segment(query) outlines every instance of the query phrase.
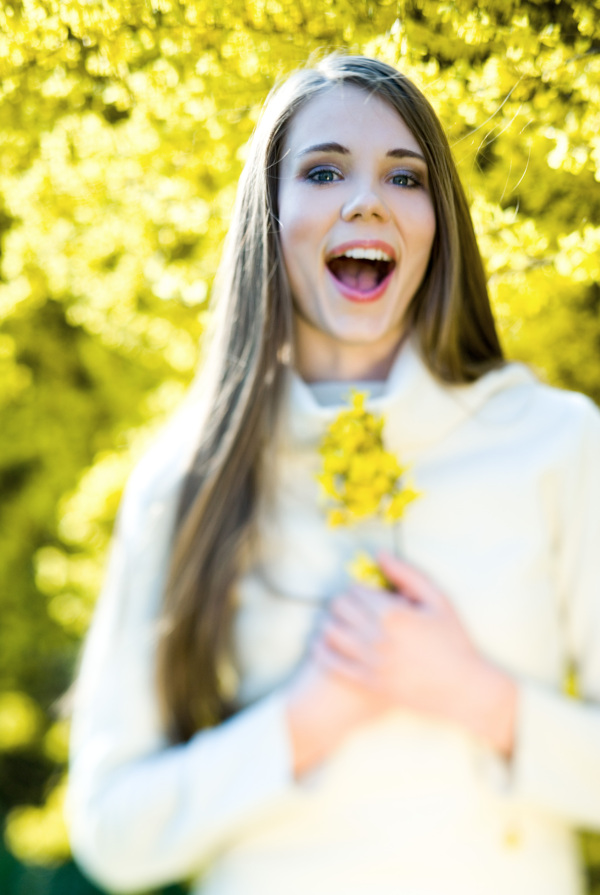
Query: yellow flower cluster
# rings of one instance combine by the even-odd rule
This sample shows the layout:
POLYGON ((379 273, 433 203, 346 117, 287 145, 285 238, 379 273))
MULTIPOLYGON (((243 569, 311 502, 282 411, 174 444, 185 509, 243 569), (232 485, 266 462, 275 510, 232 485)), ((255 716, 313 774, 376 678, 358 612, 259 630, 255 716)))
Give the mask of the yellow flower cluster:
POLYGON ((323 470, 318 477, 326 495, 333 504, 327 515, 331 526, 349 525, 356 521, 378 516, 390 524, 401 518, 408 504, 418 497, 418 493, 409 487, 402 487, 401 480, 406 471, 406 467, 401 466, 393 453, 385 450, 382 437, 384 420, 376 417, 365 409, 366 394, 356 391, 352 393, 350 408, 340 414, 328 429, 320 448, 323 459, 323 470))
MULTIPOLYGON (((331 526, 349 525, 356 521, 376 516, 391 524, 402 517, 407 506, 420 495, 413 489, 402 485, 401 479, 407 470, 398 461, 395 455, 385 449, 383 442, 384 418, 377 418, 365 409, 366 394, 354 391, 352 395, 350 409, 342 412, 328 429, 320 448, 323 459, 323 470, 318 478, 331 505, 327 515, 331 526)), ((390 584, 375 561, 367 553, 361 552, 355 558, 348 569, 354 579, 373 587, 391 589, 390 584)))

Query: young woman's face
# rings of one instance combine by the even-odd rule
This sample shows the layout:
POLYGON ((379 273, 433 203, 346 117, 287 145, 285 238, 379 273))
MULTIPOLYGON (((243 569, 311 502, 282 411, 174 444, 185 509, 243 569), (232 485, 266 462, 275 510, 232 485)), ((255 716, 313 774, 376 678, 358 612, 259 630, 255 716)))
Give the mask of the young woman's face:
POLYGON ((375 347, 383 343, 397 344, 401 337, 405 311, 423 279, 427 267, 436 228, 435 215, 429 190, 427 166, 416 139, 395 110, 382 99, 351 85, 341 85, 311 99, 295 116, 289 129, 280 168, 279 211, 283 257, 294 301, 297 322, 305 340, 312 337, 330 342, 333 351, 342 344, 375 347))

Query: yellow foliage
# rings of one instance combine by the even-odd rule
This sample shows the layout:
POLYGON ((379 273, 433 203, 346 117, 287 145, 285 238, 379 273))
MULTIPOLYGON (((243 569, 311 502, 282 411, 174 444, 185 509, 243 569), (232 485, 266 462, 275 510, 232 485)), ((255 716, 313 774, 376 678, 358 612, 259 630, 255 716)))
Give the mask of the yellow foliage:
POLYGON ((64 815, 64 805, 66 794, 66 777, 58 785, 53 788, 43 805, 39 807, 27 806, 19 806, 10 812, 7 819, 5 833, 6 843, 13 854, 23 862, 31 864, 45 865, 62 862, 71 855, 64 815))
POLYGON ((30 744, 38 735, 42 721, 42 714, 35 702, 24 692, 15 691, 0 694, 0 751, 7 751, 21 748, 30 744))
POLYGON ((62 764, 66 763, 68 757, 69 745, 70 723, 66 720, 58 720, 49 729, 45 735, 43 744, 44 752, 51 760, 58 764, 62 764))
MULTIPOLYGON (((501 0, 418 0, 417 4, 362 0, 151 0, 13 0, 0 4, 0 474, 1 485, 0 611, 18 619, 18 636, 0 633, 5 691, 0 707, 0 748, 39 747, 42 762, 64 762, 64 729, 52 725, 44 740, 42 702, 53 685, 58 695, 74 664, 75 640, 84 632, 99 587, 112 524, 125 478, 154 430, 179 402, 195 368, 208 298, 249 137, 265 95, 275 80, 316 52, 341 49, 374 54, 398 66, 424 88, 447 130, 471 204, 507 354, 532 364, 552 383, 583 390, 600 402, 600 235, 600 57, 597 52, 598 1, 507 5, 501 0), (56 683, 47 679, 59 656, 56 683), (31 668, 32 646, 40 668, 31 668)), ((377 516, 392 523, 415 497, 396 458, 381 449, 381 419, 360 431, 356 416, 339 435, 341 449, 324 454, 321 483, 330 506, 330 523, 344 525, 377 516)), ((23 860, 56 860, 65 853, 61 821, 49 803, 10 817, 11 842, 23 860)))

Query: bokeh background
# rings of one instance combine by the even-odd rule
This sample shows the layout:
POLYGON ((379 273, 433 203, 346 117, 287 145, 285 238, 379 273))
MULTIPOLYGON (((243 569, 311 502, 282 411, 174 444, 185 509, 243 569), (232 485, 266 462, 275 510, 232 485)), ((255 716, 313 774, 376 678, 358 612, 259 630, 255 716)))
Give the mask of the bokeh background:
MULTIPOLYGON (((469 0, 11 0, 0 5, 0 542, 0 890, 5 895, 73 895, 98 892, 71 863, 62 814, 66 775, 68 724, 64 711, 80 645, 99 589, 112 523, 126 476, 153 434, 180 401, 198 360, 208 297, 245 152, 262 100, 277 78, 313 54, 338 49, 375 55, 399 66, 425 90, 446 126, 470 198, 507 354, 532 364, 548 382, 586 392, 600 403, 600 0, 489 0, 482 6, 469 0)), ((592 834, 581 837, 589 869, 589 892, 600 893, 600 844, 592 834)))

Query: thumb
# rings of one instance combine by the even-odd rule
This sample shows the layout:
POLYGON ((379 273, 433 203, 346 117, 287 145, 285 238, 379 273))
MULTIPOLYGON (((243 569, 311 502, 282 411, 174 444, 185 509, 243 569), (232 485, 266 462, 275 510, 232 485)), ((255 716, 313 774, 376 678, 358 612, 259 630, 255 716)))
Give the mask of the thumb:
POLYGON ((378 562, 384 575, 399 592, 414 603, 435 607, 443 607, 447 606, 447 601, 439 589, 425 575, 415 568, 397 557, 385 552, 380 552, 377 557, 378 562))

